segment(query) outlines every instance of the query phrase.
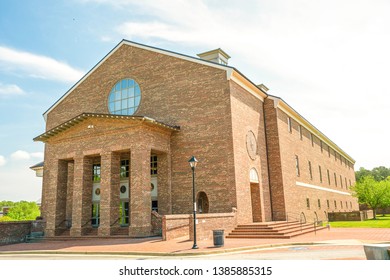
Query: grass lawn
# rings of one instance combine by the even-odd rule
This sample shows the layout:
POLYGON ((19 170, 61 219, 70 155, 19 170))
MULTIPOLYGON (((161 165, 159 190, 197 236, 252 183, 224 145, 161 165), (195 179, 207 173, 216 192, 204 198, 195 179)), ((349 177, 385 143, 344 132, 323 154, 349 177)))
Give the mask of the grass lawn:
POLYGON ((384 218, 381 214, 376 216, 377 220, 370 219, 365 221, 344 221, 330 222, 330 226, 332 227, 353 228, 390 228, 390 215, 385 215, 385 217, 384 218))

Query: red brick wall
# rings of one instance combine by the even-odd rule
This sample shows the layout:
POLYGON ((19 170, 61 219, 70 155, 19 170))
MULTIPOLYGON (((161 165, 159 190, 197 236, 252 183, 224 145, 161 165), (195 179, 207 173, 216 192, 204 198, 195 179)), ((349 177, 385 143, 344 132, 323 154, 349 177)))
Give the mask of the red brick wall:
POLYGON ((0 222, 0 245, 4 245, 8 244, 25 242, 25 236, 33 232, 42 232, 44 228, 44 221, 16 221, 14 222, 0 222))
POLYGON ((254 221, 253 216, 259 217, 263 221, 267 221, 271 220, 269 191, 266 145, 263 106, 263 102, 233 82, 230 82, 231 92, 231 106, 232 124, 234 151, 234 165, 236 189, 237 213, 239 223, 249 223, 254 221), (260 198, 261 203, 257 204, 257 213, 253 214, 252 199, 249 173, 252 168, 256 168, 260 181, 260 188, 257 189, 259 193, 253 196, 260 198), (246 136, 249 131, 253 132, 257 141, 257 154, 254 160, 248 154, 246 143, 246 136))
POLYGON ((315 136, 312 143, 310 133, 306 128, 302 127, 302 140, 300 139, 299 126, 298 122, 292 119, 292 132, 289 132, 288 127, 287 115, 281 110, 277 108, 277 127, 279 139, 284 190, 287 212, 294 213, 304 212, 308 221, 313 221, 317 216, 319 220, 327 219, 327 212, 343 212, 356 211, 359 209, 357 199, 349 195, 298 186, 295 182, 299 182, 339 192, 344 192, 350 194, 349 184, 355 184, 355 175, 352 163, 346 165, 345 160, 341 161, 339 153, 335 161, 334 150, 331 149, 330 158, 328 155, 328 148, 325 142, 322 143, 322 152, 321 149, 321 140, 315 136), (300 176, 296 176, 295 159, 295 155, 299 156, 300 176), (312 179, 310 178, 309 165, 310 160, 312 168, 312 179), (330 172, 330 184, 328 183, 327 170, 330 172), (308 209, 306 200, 308 197, 310 204, 310 209, 308 209), (321 165, 322 183, 320 177, 319 166, 321 165), (336 173, 337 183, 335 186, 334 173, 336 173), (347 187, 345 184, 345 177, 347 180, 347 187), (337 208, 333 205, 335 200, 337 208), (340 181, 340 174, 342 179, 342 184, 340 181), (326 200, 329 200, 329 208, 326 200), (320 199, 320 205, 317 203, 320 199))
MULTIPOLYGON (((231 213, 197 214, 197 240, 209 240, 213 238, 213 230, 223 229, 226 237, 237 225, 237 215, 235 211, 231 213)), ((187 214, 189 215, 165 215, 163 218, 163 240, 169 240, 179 238, 187 238, 193 241, 193 215, 187 214)))

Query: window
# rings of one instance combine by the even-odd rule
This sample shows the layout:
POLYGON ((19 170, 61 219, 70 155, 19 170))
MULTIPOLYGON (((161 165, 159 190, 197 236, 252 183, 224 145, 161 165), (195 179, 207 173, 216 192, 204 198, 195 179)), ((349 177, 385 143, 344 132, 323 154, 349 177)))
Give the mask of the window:
POLYGON ((337 152, 335 151, 334 150, 335 160, 337 163, 337 152))
POLYGON ((319 198, 318 201, 318 208, 321 209, 321 202, 319 198))
POLYGON ((347 210, 348 208, 348 204, 346 200, 345 203, 347 210))
POLYGON ((320 143, 321 153, 323 153, 323 143, 321 139, 320 143))
POLYGON ((299 159, 297 155, 295 155, 296 170, 296 174, 299 178, 300 174, 299 163, 299 159))
POLYGON ((157 157, 156 155, 152 155, 151 158, 151 175, 157 175, 157 157))
POLYGON ((123 178, 128 178, 129 176, 129 160, 121 160, 120 175, 121 180, 123 178))
POLYGON ((100 182, 101 180, 101 165, 99 164, 93 164, 93 171, 92 178, 93 182, 100 182))
POLYGON ((347 182, 347 178, 345 176, 345 185, 347 189, 348 187, 347 182))
POLYGON ((341 174, 340 177, 341 188, 343 188, 343 182, 341 174))
POLYGON ((314 147, 314 137, 312 133, 310 133, 310 136, 312 147, 314 147))
POLYGON ((343 204, 341 200, 340 203, 341 209, 343 209, 343 204))
POLYGON ((335 172, 334 175, 335 185, 337 188, 337 177, 335 172))
POLYGON ((137 110, 140 103, 141 97, 141 93, 140 88, 138 84, 135 80, 131 79, 123 79, 116 83, 112 89, 109 95, 108 100, 108 109, 111 114, 124 115, 133 115, 137 110))
POLYGON ((310 202, 309 198, 306 198, 306 203, 307 209, 310 209, 310 202))
POLYGON ((337 208, 337 203, 335 199, 334 201, 334 206, 336 210, 337 208))
POLYGON ((330 186, 330 173, 328 169, 327 168, 327 173, 328 183, 330 186))
POLYGON ((328 157, 330 157, 330 146, 328 146, 328 157))
POLYGON ((299 130, 300 140, 304 139, 303 138, 302 130, 302 126, 300 124, 299 126, 299 130))
POLYGON ((292 132, 292 122, 290 117, 287 118, 288 126, 288 130, 291 134, 292 132))
POLYGON ((327 201, 327 207, 329 210, 330 207, 330 203, 328 199, 327 201))
POLYGON ((319 173, 320 181, 322 184, 322 172, 320 164, 318 167, 319 167, 319 173))
POLYGON ((349 178, 349 186, 352 186, 351 181, 349 178))
POLYGON ((311 163, 312 162, 308 161, 309 173, 311 181, 313 179, 312 172, 312 168, 311 163))

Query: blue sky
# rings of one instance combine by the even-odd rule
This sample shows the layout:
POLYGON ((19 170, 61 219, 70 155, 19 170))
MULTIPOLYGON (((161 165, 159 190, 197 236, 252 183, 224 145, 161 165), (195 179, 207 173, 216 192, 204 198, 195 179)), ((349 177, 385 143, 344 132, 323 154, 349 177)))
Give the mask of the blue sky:
POLYGON ((0 8, 0 200, 38 200, 41 193, 41 181, 28 167, 42 160, 44 147, 42 143, 35 143, 32 139, 44 131, 45 125, 42 114, 121 40, 126 39, 193 56, 199 53, 220 47, 232 57, 228 64, 237 68, 256 84, 264 83, 270 89, 270 93, 281 97, 320 130, 356 160, 355 170, 362 166, 370 169, 382 165, 389 166, 388 131, 387 122, 390 118, 388 107, 390 96, 389 84, 390 60, 390 20, 388 16, 390 5, 389 1, 337 1, 333 0, 323 1, 284 0, 266 1, 233 1, 201 0, 185 1, 175 0, 157 1, 109 0, 25 1, 1 0, 0 8))

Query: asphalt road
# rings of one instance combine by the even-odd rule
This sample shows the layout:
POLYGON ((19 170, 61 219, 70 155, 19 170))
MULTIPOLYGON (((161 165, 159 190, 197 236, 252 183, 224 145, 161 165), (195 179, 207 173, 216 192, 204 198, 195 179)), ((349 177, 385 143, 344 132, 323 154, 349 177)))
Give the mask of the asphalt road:
POLYGON ((223 260, 362 260, 366 259, 363 246, 359 245, 345 245, 323 244, 322 245, 304 246, 294 246, 260 249, 250 251, 209 255, 181 256, 153 256, 131 255, 112 255, 78 254, 0 254, 0 260, 86 260, 124 260, 129 259, 136 260, 159 259, 178 259, 223 260))

